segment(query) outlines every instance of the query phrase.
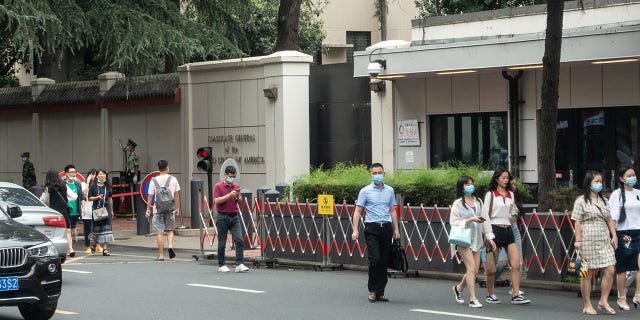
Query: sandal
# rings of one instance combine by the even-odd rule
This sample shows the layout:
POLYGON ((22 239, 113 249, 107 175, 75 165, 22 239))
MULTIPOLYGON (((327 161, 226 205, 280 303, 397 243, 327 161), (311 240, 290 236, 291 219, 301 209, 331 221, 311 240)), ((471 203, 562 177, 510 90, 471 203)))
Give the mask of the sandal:
POLYGON ((616 302, 620 310, 627 311, 631 310, 630 309, 630 308, 626 301, 626 297, 622 296, 624 297, 618 297, 618 298, 616 302))
POLYGON ((640 299, 638 300, 636 300, 636 298, 640 298, 640 294, 635 294, 633 300, 632 298, 632 302, 634 306, 634 308, 636 308, 637 309, 640 304, 640 299))
POLYGON ((103 249, 102 252, 103 256, 111 256, 111 255, 107 249, 103 249))
POLYGON ((68 253, 68 256, 73 258, 73 256, 74 258, 76 254, 74 250, 73 252, 68 253))
POLYGON ((153 260, 155 261, 164 261, 164 258, 162 257, 158 257, 153 260))
POLYGON ((583 308, 582 311, 583 314, 592 315, 597 315, 597 312, 591 307, 587 308, 583 308))
POLYGON ((606 311, 604 312, 611 315, 615 315, 616 313, 616 311, 607 304, 608 305, 604 305, 598 304, 598 309, 602 311, 606 311))

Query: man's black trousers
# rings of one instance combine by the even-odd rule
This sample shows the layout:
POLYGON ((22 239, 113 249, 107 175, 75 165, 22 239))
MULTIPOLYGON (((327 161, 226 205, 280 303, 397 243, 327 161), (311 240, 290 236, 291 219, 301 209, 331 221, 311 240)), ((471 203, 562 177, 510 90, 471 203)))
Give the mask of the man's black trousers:
POLYGON ((391 223, 365 223, 365 239, 367 247, 367 251, 369 264, 369 269, 368 273, 369 277, 368 282, 368 288, 369 292, 375 292, 377 297, 384 295, 385 289, 388 279, 387 271, 388 259, 393 233, 393 229, 391 223))

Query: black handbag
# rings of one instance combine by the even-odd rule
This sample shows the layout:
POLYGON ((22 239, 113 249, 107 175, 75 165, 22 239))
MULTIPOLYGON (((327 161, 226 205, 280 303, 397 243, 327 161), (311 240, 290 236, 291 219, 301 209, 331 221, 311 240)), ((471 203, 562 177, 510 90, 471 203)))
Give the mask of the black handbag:
POLYGON ((401 244, 399 239, 393 239, 389 254, 388 267, 391 269, 399 271, 406 273, 408 269, 408 264, 405 251, 401 244))

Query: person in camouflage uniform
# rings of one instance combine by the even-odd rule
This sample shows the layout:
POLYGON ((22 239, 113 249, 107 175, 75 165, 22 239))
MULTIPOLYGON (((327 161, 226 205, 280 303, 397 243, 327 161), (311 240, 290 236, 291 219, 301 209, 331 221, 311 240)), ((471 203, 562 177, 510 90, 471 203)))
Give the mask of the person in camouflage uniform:
POLYGON ((36 179, 35 169, 33 164, 29 161, 30 156, 30 152, 25 152, 21 154, 22 161, 24 162, 23 167, 22 175, 23 179, 23 184, 24 188, 28 190, 33 186, 37 184, 36 179))

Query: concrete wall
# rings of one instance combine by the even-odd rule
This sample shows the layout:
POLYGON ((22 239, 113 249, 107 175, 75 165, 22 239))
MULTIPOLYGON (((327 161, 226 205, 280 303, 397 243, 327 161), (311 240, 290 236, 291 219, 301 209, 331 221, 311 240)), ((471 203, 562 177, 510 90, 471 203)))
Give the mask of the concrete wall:
POLYGON ((197 171, 195 152, 199 147, 208 146, 213 147, 214 163, 214 182, 218 182, 222 161, 232 157, 238 164, 241 175, 239 184, 244 188, 254 191, 263 184, 274 188, 276 183, 289 182, 297 175, 309 172, 309 80, 309 66, 313 57, 296 52, 287 51, 275 53, 269 56, 188 64, 179 67, 180 79, 183 95, 181 119, 187 128, 182 151, 185 156, 185 170, 191 176, 206 180, 206 174, 197 171), (267 99, 262 91, 267 88, 277 88, 277 99, 267 99))
MULTIPOLYGON (((21 184, 22 162, 19 155, 25 151, 31 152, 31 160, 35 165, 38 183, 43 184, 46 171, 50 169, 62 171, 65 165, 72 163, 83 174, 91 168, 102 168, 108 171, 116 171, 123 170, 123 155, 119 140, 124 145, 129 138, 138 143, 137 152, 140 158, 140 169, 143 174, 157 170, 157 161, 163 159, 168 160, 173 174, 180 175, 181 160, 179 150, 179 142, 181 138, 179 116, 179 105, 152 106, 115 109, 99 109, 0 116, 0 148, 7 151, 0 158, 0 180, 8 180, 21 184)), ((187 181, 180 179, 182 185, 187 181)))

